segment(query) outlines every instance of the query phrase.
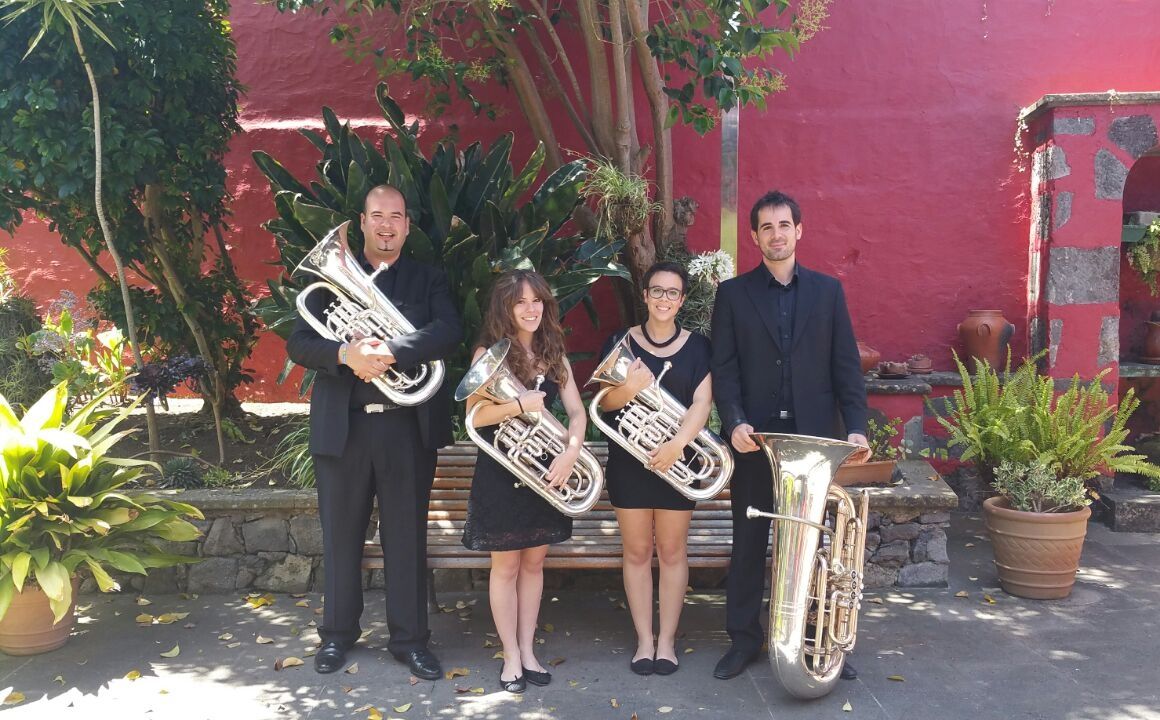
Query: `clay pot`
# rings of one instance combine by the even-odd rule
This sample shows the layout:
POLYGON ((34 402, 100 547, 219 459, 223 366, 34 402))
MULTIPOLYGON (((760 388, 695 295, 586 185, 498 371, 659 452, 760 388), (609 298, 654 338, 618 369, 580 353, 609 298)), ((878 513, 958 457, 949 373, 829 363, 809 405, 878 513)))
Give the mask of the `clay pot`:
POLYGON ((1147 331, 1145 338, 1143 357, 1140 359, 1148 363, 1160 363, 1160 321, 1146 321, 1147 331))
POLYGON ((984 514, 995 557, 995 562, 1001 586, 1009 594, 1030 599, 1056 599, 1068 597, 1073 587, 1091 510, 1087 507, 1073 512, 1051 513, 1024 512, 1012 509, 1003 497, 992 497, 984 501, 984 514))
POLYGON ((1000 310, 970 310, 967 318, 957 326, 965 351, 965 357, 972 357, 987 361, 992 367, 1001 368, 1005 365, 1008 345, 1015 329, 1003 316, 1000 310))
POLYGON ((861 370, 863 375, 876 367, 881 359, 881 354, 861 341, 857 342, 861 365, 861 370))
POLYGON ((909 375, 909 368, 906 362, 898 362, 886 361, 879 364, 878 369, 879 376, 893 376, 895 377, 909 375))
POLYGON ((932 361, 928 356, 921 354, 916 354, 911 356, 907 362, 907 365, 912 373, 925 375, 930 374, 933 370, 933 365, 932 361))
POLYGON ((79 583, 74 575, 73 580, 73 604, 59 623, 53 624, 53 615, 48 598, 35 582, 26 582, 22 591, 14 594, 7 611, 0 623, 0 650, 9 655, 33 655, 57 649, 66 643, 74 624, 75 599, 78 593, 79 583))
POLYGON ((834 482, 841 487, 875 485, 883 486, 891 484, 896 464, 894 460, 887 460, 883 461, 872 461, 861 463, 841 465, 835 475, 834 482))

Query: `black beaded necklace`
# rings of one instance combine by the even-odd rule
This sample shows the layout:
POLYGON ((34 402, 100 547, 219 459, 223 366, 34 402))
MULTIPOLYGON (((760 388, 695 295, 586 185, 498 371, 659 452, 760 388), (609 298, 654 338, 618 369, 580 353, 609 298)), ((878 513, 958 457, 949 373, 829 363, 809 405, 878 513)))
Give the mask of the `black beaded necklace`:
POLYGON ((648 333, 646 323, 642 323, 640 327, 643 337, 652 345, 657 348, 664 348, 674 343, 681 334, 682 328, 678 325, 673 336, 663 342, 659 342, 653 339, 648 333))

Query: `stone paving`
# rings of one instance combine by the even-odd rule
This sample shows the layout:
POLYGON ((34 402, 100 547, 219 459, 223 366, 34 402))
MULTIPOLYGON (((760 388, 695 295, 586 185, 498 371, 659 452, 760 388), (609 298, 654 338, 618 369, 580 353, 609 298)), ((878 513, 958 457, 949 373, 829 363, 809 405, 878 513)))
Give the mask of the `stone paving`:
POLYGON ((1155 640, 1155 608, 1160 605, 1160 535, 1116 533, 1091 524, 1080 579, 1070 600, 1047 602, 1020 601, 997 590, 989 546, 977 516, 954 514, 948 536, 951 573, 949 589, 886 589, 868 594, 854 663, 861 678, 839 683, 830 697, 801 703, 781 694, 764 659, 730 682, 712 679, 711 669, 728 644, 722 629, 723 597, 718 590, 692 592, 682 620, 680 671, 673 676, 640 678, 627 671, 634 637, 619 593, 608 591, 550 591, 544 599, 541 660, 556 661, 553 684, 518 697, 499 692, 486 593, 442 593, 439 598, 451 611, 432 617, 436 650, 448 671, 462 667, 465 676, 411 685, 407 671, 383 651, 385 626, 379 593, 368 591, 367 639, 350 654, 351 672, 319 677, 307 653, 316 639, 311 626, 321 598, 273 595, 271 605, 252 609, 240 595, 147 595, 150 605, 139 605, 135 595, 85 596, 76 634, 62 650, 30 658, 0 657, 0 696, 15 688, 26 700, 0 711, 7 718, 374 718, 518 718, 522 720, 644 718, 1006 718, 1160 720, 1160 650, 1155 640), (190 613, 172 624, 137 625, 135 616, 190 613), (305 665, 274 669, 277 659, 301 657, 305 665))

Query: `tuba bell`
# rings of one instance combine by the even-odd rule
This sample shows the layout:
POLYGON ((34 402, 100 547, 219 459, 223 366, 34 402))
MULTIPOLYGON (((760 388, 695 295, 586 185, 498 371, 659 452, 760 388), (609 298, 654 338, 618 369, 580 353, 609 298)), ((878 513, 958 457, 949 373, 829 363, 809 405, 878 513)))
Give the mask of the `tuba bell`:
MULTIPOLYGON (((346 242, 347 221, 331 230, 306 256, 294 271, 310 272, 323 280, 309 285, 299 293, 296 303, 300 315, 323 337, 340 342, 352 342, 367 338, 386 340, 415 332, 415 328, 373 282, 377 275, 389 268, 385 262, 369 275, 361 268, 346 242), (317 318, 307 309, 306 300, 311 293, 325 290, 336 297, 323 312, 324 320, 317 318)), ((414 406, 429 400, 438 390, 444 379, 445 370, 443 361, 432 361, 404 371, 391 367, 382 375, 370 381, 389 399, 399 406, 414 406)))
MULTIPOLYGON (((594 424, 631 455, 647 466, 653 450, 676 436, 687 409, 660 385, 661 379, 672 365, 667 360, 660 375, 619 410, 612 426, 603 420, 599 405, 605 394, 626 381, 628 368, 635 359, 626 335, 597 367, 587 384, 598 382, 607 384, 590 400, 589 413, 594 424)), ((688 499, 707 500, 717 496, 724 488, 732 475, 734 464, 733 456, 720 438, 708 428, 703 428, 686 447, 685 457, 676 462, 664 473, 653 471, 688 499)))
MULTIPOLYGON (((494 440, 490 441, 483 437, 474 426, 474 416, 482 405, 477 403, 468 413, 465 420, 466 429, 473 442, 563 514, 575 517, 591 509, 599 499, 604 483, 604 475, 599 460, 586 448, 582 447, 571 474, 562 486, 552 487, 546 478, 552 459, 565 450, 567 429, 549 412, 525 412, 504 420, 497 425, 494 440)), ((493 345, 471 366, 456 390, 454 399, 459 403, 474 395, 498 404, 515 401, 527 389, 510 371, 504 361, 511 347, 511 341, 505 337, 493 345)), ((537 383, 537 390, 543 379, 541 375, 537 383)))
POLYGON ((758 443, 772 467, 776 513, 770 513, 747 507, 747 518, 766 517, 774 521, 768 652, 774 674, 788 693, 799 698, 816 698, 829 694, 839 676, 845 657, 855 646, 859 608, 861 604, 868 495, 863 492, 858 504, 832 480, 842 462, 862 447, 850 443, 811 436, 787 434, 755 433, 750 436, 758 443))

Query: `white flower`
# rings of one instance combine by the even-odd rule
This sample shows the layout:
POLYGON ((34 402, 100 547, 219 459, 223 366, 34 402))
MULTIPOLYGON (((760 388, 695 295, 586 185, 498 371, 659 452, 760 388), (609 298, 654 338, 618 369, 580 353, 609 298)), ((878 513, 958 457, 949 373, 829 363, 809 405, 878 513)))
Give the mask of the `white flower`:
POLYGON ((735 270, 732 258, 728 253, 722 250, 718 250, 699 254, 689 260, 688 271, 694 278, 706 280, 715 284, 727 279, 734 277, 735 270))

